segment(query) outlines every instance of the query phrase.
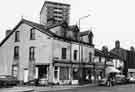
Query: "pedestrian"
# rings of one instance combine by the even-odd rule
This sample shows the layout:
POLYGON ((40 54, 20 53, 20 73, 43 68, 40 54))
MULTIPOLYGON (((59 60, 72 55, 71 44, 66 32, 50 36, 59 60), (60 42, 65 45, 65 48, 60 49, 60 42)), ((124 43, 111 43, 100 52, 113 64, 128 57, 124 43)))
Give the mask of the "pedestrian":
POLYGON ((107 81, 107 85, 108 87, 112 87, 112 76, 109 74, 107 81))

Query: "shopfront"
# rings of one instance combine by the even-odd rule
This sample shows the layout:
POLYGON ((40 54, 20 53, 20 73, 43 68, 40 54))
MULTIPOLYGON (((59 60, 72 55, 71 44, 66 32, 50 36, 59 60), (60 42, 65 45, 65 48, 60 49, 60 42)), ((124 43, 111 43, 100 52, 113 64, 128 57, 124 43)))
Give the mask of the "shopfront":
POLYGON ((63 84, 79 84, 80 80, 82 81, 80 82, 86 83, 90 83, 91 81, 91 79, 90 81, 91 77, 93 69, 92 70, 93 66, 91 65, 83 65, 79 66, 81 65, 77 63, 75 64, 60 63, 55 63, 54 66, 54 76, 53 80, 54 78, 54 83, 63 84))
POLYGON ((97 81, 105 77, 105 65, 102 63, 98 63, 96 64, 95 65, 95 80, 97 81))

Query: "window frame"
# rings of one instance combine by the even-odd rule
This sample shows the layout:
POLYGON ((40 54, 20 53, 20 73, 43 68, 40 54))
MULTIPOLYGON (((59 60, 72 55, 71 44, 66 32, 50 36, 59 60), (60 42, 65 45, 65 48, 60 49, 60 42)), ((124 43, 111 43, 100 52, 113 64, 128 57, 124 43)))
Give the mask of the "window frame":
POLYGON ((19 46, 15 46, 14 49, 14 59, 19 59, 19 46))
POLYGON ((35 34, 35 28, 31 28, 30 31, 30 40, 35 40, 36 38, 36 34, 35 36, 36 32, 35 34))
POLYGON ((74 60, 77 60, 77 54, 78 50, 74 50, 74 60))
POLYGON ((61 57, 62 59, 66 59, 67 57, 67 48, 62 48, 61 51, 62 49, 61 55, 62 53, 61 57))
POLYGON ((35 46, 34 48, 33 46, 29 48, 29 59, 30 61, 35 60, 35 46))
POLYGON ((20 31, 16 31, 15 34, 15 42, 19 42, 20 40, 20 31))

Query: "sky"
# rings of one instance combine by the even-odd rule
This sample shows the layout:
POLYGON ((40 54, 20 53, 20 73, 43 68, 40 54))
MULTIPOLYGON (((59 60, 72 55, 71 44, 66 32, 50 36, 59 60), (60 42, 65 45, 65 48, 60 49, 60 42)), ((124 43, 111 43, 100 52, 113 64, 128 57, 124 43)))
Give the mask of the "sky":
MULTIPOLYGON (((49 0, 51 1, 55 1, 65 3, 67 3, 71 5, 70 16, 70 24, 78 24, 80 18, 84 16, 90 15, 89 17, 81 19, 80 22, 81 31, 92 29, 92 31, 94 35, 94 43, 96 48, 101 49, 101 47, 105 45, 106 46, 110 49, 114 48, 116 39, 117 40, 119 40, 122 48, 129 49, 130 49, 130 45, 135 47, 135 7, 135 1, 133 0, 49 0)), ((21 19, 22 17, 25 19, 39 23, 40 10, 42 7, 45 0, 1 0, 0 3, 0 42, 5 36, 5 31, 8 29, 13 29, 18 23, 21 19)))

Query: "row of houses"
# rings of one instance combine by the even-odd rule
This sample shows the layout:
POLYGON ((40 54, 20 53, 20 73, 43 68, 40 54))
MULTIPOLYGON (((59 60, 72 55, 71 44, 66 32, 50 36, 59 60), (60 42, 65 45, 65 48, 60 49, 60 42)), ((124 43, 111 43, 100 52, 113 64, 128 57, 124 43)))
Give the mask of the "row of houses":
POLYGON ((78 79, 78 75, 84 75, 81 73, 86 73, 90 71, 91 71, 93 59, 94 57, 94 46, 92 41, 93 35, 91 31, 81 32, 79 32, 77 25, 69 26, 65 23, 62 23, 51 26, 46 27, 40 24, 35 23, 24 19, 22 19, 18 24, 6 37, 1 43, 0 45, 0 49, 1 67, 0 72, 6 74, 11 74, 15 76, 21 81, 25 81, 32 80, 36 78, 40 78, 45 77, 49 83, 50 82, 57 83, 57 82, 64 83, 68 83, 72 81, 70 80, 78 79), (85 70, 87 71, 82 71, 81 69, 85 70), (77 37, 80 36, 81 38, 77 37))
POLYGON ((119 53, 125 56, 121 50, 116 51, 121 48, 117 47, 117 45, 119 45, 119 42, 116 42, 116 46, 114 49, 110 51, 109 51, 104 47, 102 51, 95 48, 93 42, 93 34, 91 30, 82 32, 80 32, 77 25, 68 25, 64 22, 62 22, 58 24, 45 27, 44 25, 29 21, 25 19, 22 19, 12 31, 8 33, 4 40, 1 42, 0 47, 0 63, 1 61, 0 68, 0 73, 3 74, 7 74, 12 75, 18 78, 18 80, 25 82, 35 79, 44 77, 48 83, 54 83, 65 84, 79 82, 81 81, 84 82, 86 81, 86 76, 90 76, 88 77, 94 76, 96 80, 97 79, 99 75, 103 77, 105 77, 105 70, 107 66, 113 66, 116 68, 121 70, 123 74, 127 74, 127 68, 126 60, 122 57, 124 56, 119 56, 119 53))
POLYGON ((43 78, 46 79, 46 83, 63 84, 70 84, 87 83, 91 83, 93 78, 96 81, 100 75, 101 78, 106 77, 107 67, 113 67, 113 69, 119 69, 120 72, 126 76, 128 76, 128 70, 134 72, 135 65, 134 61, 135 53, 132 46, 132 51, 126 50, 120 47, 120 42, 116 41, 114 49, 108 51, 108 48, 104 47, 100 50, 96 48, 93 42, 93 36, 92 30, 88 30, 81 32, 77 25, 69 25, 67 21, 69 21, 69 16, 64 16, 59 19, 58 15, 62 13, 64 14, 69 14, 70 5, 67 5, 59 3, 45 2, 41 10, 40 16, 41 20, 40 19, 41 24, 24 19, 23 19, 11 30, 6 31, 6 36, 0 44, 0 75, 12 75, 17 78, 20 82, 27 82, 31 80, 43 78), (45 16, 50 16, 50 14, 53 14, 50 20, 45 16), (53 18, 52 18, 54 14, 57 21, 57 23, 53 18), (68 20, 66 21, 62 21, 63 18, 68 20), (50 7, 47 12, 47 7, 50 7), (47 13, 51 11, 53 13, 47 13), (60 12, 57 11, 62 11, 60 12))

